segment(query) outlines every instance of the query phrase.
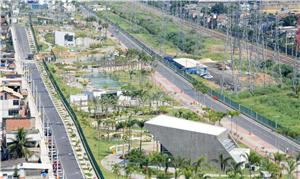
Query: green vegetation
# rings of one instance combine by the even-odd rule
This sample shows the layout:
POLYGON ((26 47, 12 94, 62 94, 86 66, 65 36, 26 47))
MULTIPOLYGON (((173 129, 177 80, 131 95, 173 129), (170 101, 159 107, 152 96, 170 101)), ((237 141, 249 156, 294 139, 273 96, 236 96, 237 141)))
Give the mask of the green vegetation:
POLYGON ((69 100, 70 95, 72 95, 80 93, 82 91, 79 88, 71 87, 66 84, 64 80, 65 80, 63 76, 61 74, 65 73, 64 68, 63 70, 63 65, 56 64, 56 65, 49 63, 48 65, 50 70, 52 73, 54 78, 59 86, 61 90, 64 94, 67 100, 68 98, 69 100))
POLYGON ((19 158, 26 157, 26 158, 30 156, 31 154, 31 153, 28 148, 29 147, 31 143, 28 139, 27 137, 27 133, 24 128, 21 128, 17 130, 16 138, 17 139, 13 140, 12 144, 8 145, 8 150, 10 155, 14 158, 19 158))
POLYGON ((173 22, 170 18, 165 18, 155 15, 151 14, 148 12, 142 11, 139 9, 134 9, 135 13, 135 23, 132 22, 132 13, 120 9, 127 5, 123 3, 113 4, 113 11, 108 13, 109 19, 131 33, 138 38, 144 41, 153 47, 157 47, 157 45, 163 45, 160 47, 168 53, 174 53, 174 51, 185 54, 200 55, 200 50, 202 46, 203 37, 191 29, 186 29, 183 31, 179 30, 179 26, 173 22), (162 21, 166 22, 162 25, 162 21), (165 31, 162 31, 164 27, 165 31), (148 17, 151 16, 151 18, 148 17))
MULTIPOLYGON (((98 138, 96 134, 100 134, 99 133, 96 128, 92 127, 88 121, 92 120, 89 116, 85 114, 80 112, 76 112, 77 117, 83 130, 85 136, 91 149, 93 154, 105 177, 106 178, 114 178, 117 176, 116 175, 107 170, 102 167, 101 161, 103 158, 109 154, 111 154, 111 150, 108 148, 119 143, 118 141, 106 140, 104 140, 100 138, 98 138)), ((119 179, 121 179, 124 177, 119 177, 119 179)))
MULTIPOLYGON (((266 60, 260 64, 261 71, 267 69, 267 73, 277 79, 283 78, 284 84, 280 84, 281 88, 271 84, 265 87, 256 86, 256 90, 250 91, 245 90, 236 95, 231 95, 230 92, 225 92, 229 97, 245 106, 250 108, 268 118, 279 124, 277 125, 289 128, 283 131, 279 131, 293 137, 295 137, 300 134, 299 116, 300 106, 299 101, 300 85, 299 81, 292 81, 290 77, 294 76, 292 67, 285 65, 276 65, 270 60, 266 60)), ((110 20, 117 24, 130 33, 150 46, 159 50, 159 45, 163 36, 165 43, 161 48, 176 56, 179 49, 182 52, 193 54, 191 51, 190 47, 195 47, 196 44, 189 42, 193 45, 188 45, 179 41, 182 39, 186 39, 185 33, 192 32, 185 27, 181 29, 174 21, 167 17, 165 19, 146 10, 142 11, 140 8, 132 9, 134 13, 128 13, 130 12, 121 9, 121 7, 130 8, 125 4, 112 4, 112 12, 108 13, 110 20), (165 25, 166 29, 162 35, 162 21, 166 21, 165 25), (182 49, 180 45, 187 45, 187 49, 182 49), (184 36, 184 38, 179 38, 180 36, 184 36), (133 14, 136 16, 133 19, 133 14)), ((229 59, 229 54, 224 56, 224 42, 213 38, 201 37, 201 49, 198 57, 205 58, 210 58, 217 61, 220 61, 224 59, 229 59)), ((219 87, 195 75, 193 75, 201 84, 195 87, 202 92, 207 92, 205 85, 218 90, 219 87)), ((226 10, 221 4, 216 4, 213 10, 217 12, 226 10)), ((242 64, 242 69, 247 70, 248 62, 244 60, 242 64)), ((234 63, 238 63, 237 59, 234 63)), ((196 34, 194 31, 192 34, 196 34)), ((236 54, 234 58, 237 58, 236 54)))
POLYGON ((292 90, 287 87, 282 88, 278 88, 278 86, 271 86, 269 87, 257 87, 253 92, 245 91, 238 94, 237 96, 233 95, 231 97, 236 101, 240 103, 245 106, 249 107, 255 111, 264 115, 270 119, 285 127, 289 128, 289 136, 295 137, 299 134, 300 126, 299 122, 300 118, 300 101, 298 97, 291 97, 292 90))
POLYGON ((46 51, 49 47, 46 43, 41 42, 40 41, 38 45, 40 50, 42 51, 46 51))
POLYGON ((53 33, 46 33, 44 37, 46 41, 47 42, 53 44, 55 44, 55 38, 53 33))

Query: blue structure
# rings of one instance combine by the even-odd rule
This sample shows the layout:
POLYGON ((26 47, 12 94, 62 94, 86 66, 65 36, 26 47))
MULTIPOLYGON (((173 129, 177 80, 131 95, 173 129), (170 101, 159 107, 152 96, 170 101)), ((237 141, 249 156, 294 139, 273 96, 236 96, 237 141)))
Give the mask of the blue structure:
POLYGON ((194 59, 182 58, 174 59, 173 57, 167 56, 163 58, 165 59, 164 60, 172 64, 177 68, 186 72, 186 73, 193 74, 197 74, 201 76, 208 74, 208 67, 202 64, 197 61, 193 60, 194 59))
POLYGON ((32 10, 37 10, 48 9, 48 4, 41 4, 34 2, 35 3, 30 3, 30 6, 32 10))

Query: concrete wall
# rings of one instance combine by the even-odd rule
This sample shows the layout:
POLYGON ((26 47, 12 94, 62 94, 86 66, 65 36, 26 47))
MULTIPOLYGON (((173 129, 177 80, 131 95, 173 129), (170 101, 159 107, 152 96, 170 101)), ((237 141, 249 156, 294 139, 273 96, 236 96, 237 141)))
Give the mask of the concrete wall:
MULTIPOLYGON (((180 156, 193 161, 197 160, 201 156, 205 156, 208 161, 219 158, 218 157, 221 152, 226 157, 230 157, 229 153, 225 150, 223 146, 220 142, 217 136, 210 135, 199 133, 171 128, 164 127, 152 125, 146 123, 145 126, 150 133, 154 135, 155 140, 157 140, 174 156, 180 156)), ((226 131, 224 134, 220 134, 226 136, 226 131)))

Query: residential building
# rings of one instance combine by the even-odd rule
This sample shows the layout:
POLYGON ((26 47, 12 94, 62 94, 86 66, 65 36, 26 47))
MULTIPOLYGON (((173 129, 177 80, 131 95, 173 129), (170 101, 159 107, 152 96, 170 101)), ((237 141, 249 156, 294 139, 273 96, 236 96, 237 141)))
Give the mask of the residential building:
POLYGON ((10 88, 5 86, 1 86, 3 87, 0 87, 0 112, 1 110, 0 117, 3 118, 14 117, 19 116, 19 112, 21 108, 22 104, 24 97, 21 93, 17 92, 10 88))
POLYGON ((71 32, 65 32, 59 31, 55 31, 55 44, 60 46, 67 47, 74 47, 76 45, 75 38, 75 33, 71 32))

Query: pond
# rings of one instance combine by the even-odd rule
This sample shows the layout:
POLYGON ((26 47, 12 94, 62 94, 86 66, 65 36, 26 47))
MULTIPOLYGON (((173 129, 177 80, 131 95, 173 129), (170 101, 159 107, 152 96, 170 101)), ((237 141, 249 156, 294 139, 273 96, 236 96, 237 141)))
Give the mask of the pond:
POLYGON ((106 88, 111 89, 119 89, 121 85, 118 81, 113 80, 110 76, 102 73, 92 73, 90 74, 86 75, 83 77, 87 79, 88 81, 89 79, 89 84, 90 86, 96 89, 102 89, 106 88))

